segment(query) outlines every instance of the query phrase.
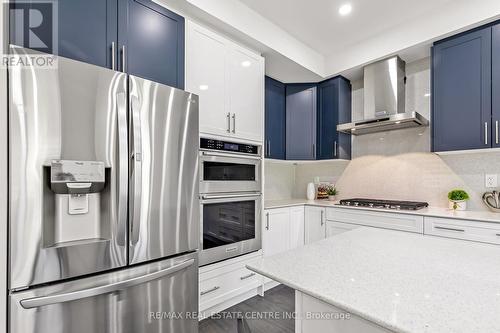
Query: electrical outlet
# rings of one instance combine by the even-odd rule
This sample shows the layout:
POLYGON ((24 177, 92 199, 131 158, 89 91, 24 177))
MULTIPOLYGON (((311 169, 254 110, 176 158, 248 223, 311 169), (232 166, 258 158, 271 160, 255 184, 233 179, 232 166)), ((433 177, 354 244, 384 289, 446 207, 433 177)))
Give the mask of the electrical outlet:
POLYGON ((498 182, 497 175, 495 174, 486 174, 485 177, 485 186, 488 188, 494 188, 498 186, 498 182))

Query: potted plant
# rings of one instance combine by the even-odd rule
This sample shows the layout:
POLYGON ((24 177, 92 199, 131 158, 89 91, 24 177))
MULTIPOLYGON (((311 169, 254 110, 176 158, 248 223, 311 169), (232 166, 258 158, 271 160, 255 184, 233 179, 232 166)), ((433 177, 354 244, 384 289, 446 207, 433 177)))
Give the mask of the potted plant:
POLYGON ((336 197, 336 195, 339 193, 334 185, 329 185, 327 188, 328 199, 331 201, 335 201, 336 197))
POLYGON ((468 193, 463 190, 459 189, 455 189, 457 190, 453 190, 448 193, 449 204, 449 208, 455 210, 462 210, 460 211, 466 210, 467 206, 467 201, 471 197, 469 197, 468 193))

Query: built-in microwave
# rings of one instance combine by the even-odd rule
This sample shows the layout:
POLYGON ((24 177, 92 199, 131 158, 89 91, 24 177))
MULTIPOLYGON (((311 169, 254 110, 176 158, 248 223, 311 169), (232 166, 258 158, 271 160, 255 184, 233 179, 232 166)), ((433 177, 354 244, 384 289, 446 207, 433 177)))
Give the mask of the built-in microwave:
POLYGON ((249 193, 202 194, 200 202, 201 215, 200 228, 201 232, 199 261, 200 265, 204 265, 258 250, 261 248, 261 229, 262 207, 262 198, 261 193, 255 192, 249 193))
POLYGON ((200 139, 200 165, 199 169, 200 185, 200 193, 218 193, 241 192, 260 192, 262 184, 261 165, 261 147, 256 145, 245 144, 202 138, 200 139))

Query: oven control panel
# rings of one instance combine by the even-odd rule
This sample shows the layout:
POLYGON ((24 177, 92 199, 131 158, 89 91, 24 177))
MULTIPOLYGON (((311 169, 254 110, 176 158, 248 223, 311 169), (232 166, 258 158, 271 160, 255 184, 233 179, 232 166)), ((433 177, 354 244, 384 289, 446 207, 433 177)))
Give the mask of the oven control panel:
POLYGON ((200 141, 200 149, 206 149, 223 151, 243 153, 257 155, 259 154, 258 150, 258 146, 256 145, 243 144, 225 141, 211 139, 201 138, 200 141))

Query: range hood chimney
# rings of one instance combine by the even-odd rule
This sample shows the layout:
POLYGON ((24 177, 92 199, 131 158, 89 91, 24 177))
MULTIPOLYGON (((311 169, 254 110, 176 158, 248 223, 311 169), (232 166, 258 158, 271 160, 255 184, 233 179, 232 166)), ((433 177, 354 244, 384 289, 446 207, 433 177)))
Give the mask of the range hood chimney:
POLYGON ((349 134, 358 135, 421 126, 428 126, 428 120, 415 111, 407 113, 405 111, 405 63, 397 55, 369 65, 364 68, 364 119, 359 121, 337 125, 337 131, 349 134))

